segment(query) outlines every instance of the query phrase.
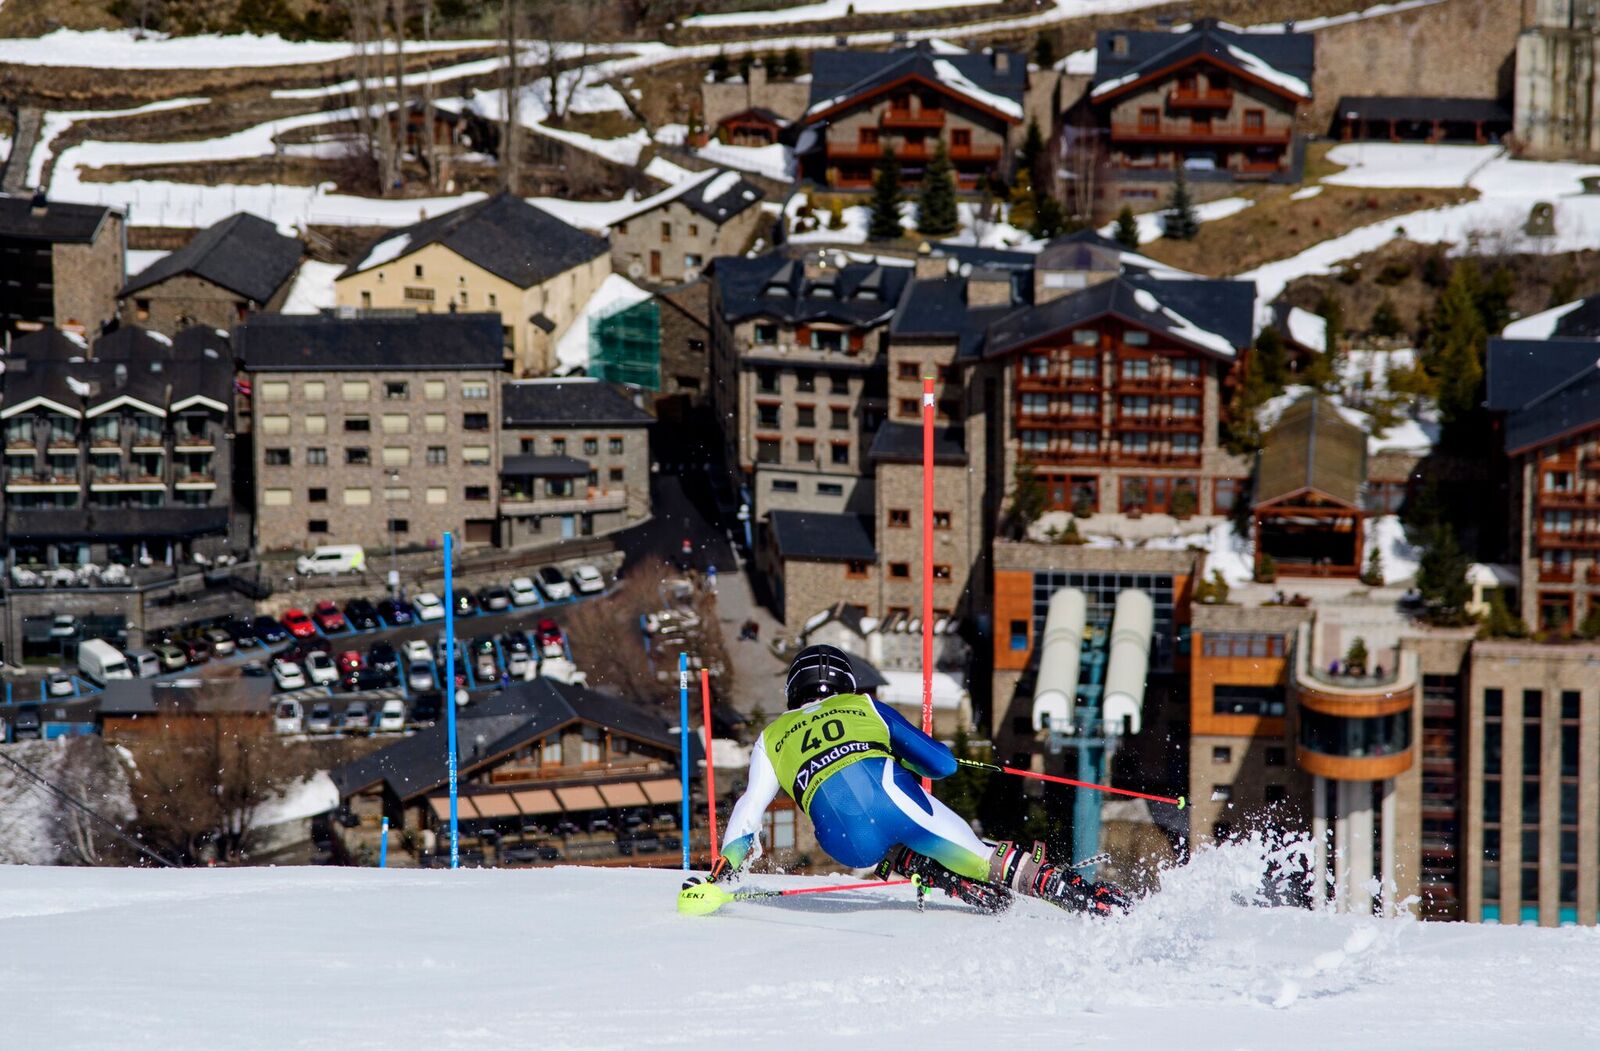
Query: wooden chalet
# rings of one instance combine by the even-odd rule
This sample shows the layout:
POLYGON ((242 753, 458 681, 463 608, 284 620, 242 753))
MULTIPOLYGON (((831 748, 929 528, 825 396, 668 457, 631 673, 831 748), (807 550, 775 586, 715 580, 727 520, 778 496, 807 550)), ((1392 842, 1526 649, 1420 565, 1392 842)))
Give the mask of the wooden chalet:
POLYGON ((1289 406, 1269 433, 1259 458, 1255 501, 1251 514, 1258 571, 1269 555, 1279 575, 1298 576, 1358 577, 1362 566, 1365 510, 1362 495, 1366 469, 1366 436, 1360 428, 1343 419, 1332 402, 1312 394, 1289 406))

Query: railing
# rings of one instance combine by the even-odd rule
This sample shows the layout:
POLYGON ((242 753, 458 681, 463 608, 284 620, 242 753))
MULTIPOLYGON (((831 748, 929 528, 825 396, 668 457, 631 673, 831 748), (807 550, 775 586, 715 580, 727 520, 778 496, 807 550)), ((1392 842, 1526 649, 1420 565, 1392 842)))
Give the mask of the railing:
POLYGON ((511 515, 530 515, 563 514, 620 510, 627 507, 627 492, 623 491, 596 491, 584 496, 561 497, 537 496, 532 494, 515 492, 500 494, 501 513, 511 515))
POLYGON ((1204 91, 1175 87, 1168 93, 1168 105, 1177 108, 1211 108, 1226 109, 1231 108, 1234 100, 1234 92, 1230 89, 1214 89, 1204 91))
POLYGON ((1553 508, 1586 510, 1595 509, 1600 510, 1600 491, 1591 492, 1587 490, 1557 491, 1544 490, 1540 492, 1537 498, 1537 503, 1540 508, 1553 508))
POLYGON ((1570 530, 1572 531, 1552 531, 1540 530, 1537 535, 1539 545, 1547 547, 1582 548, 1600 548, 1600 532, 1570 530))
POLYGON ((936 128, 943 125, 945 118, 945 111, 941 109, 924 109, 915 113, 909 110, 891 109, 884 112, 881 122, 884 127, 897 126, 919 128, 936 128))
POLYGON ((1112 140, 1128 142, 1162 142, 1196 144, 1264 144, 1289 145, 1293 134, 1287 130, 1254 132, 1228 127, 1213 127, 1209 132, 1181 131, 1163 126, 1154 128, 1137 124, 1113 123, 1111 133, 1112 140))
POLYGON ((948 152, 950 159, 956 161, 994 162, 999 160, 1002 152, 1000 148, 984 149, 977 149, 970 147, 951 147, 948 152))

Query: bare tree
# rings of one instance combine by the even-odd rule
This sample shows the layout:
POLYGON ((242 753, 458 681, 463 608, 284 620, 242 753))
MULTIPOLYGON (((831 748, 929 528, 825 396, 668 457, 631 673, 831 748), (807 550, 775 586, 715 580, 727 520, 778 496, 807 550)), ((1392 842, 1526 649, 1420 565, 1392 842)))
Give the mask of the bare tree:
MULTIPOLYGON (((443 182, 435 139, 435 113, 432 81, 425 71, 422 80, 422 119, 424 130, 421 145, 423 163, 427 171, 430 189, 436 191, 441 190, 443 182)), ((422 0, 422 31, 425 47, 432 44, 432 20, 434 0, 422 0)))
POLYGON ((401 183, 402 166, 409 126, 409 105, 405 90, 404 71, 405 73, 406 0, 393 0, 390 17, 395 39, 395 47, 393 73, 394 79, 394 114, 396 147, 388 159, 389 164, 384 173, 384 195, 397 190, 401 183))
POLYGON ((550 119, 558 124, 566 117, 573 98, 585 79, 590 28, 585 22, 586 4, 575 8, 563 0, 548 0, 536 18, 536 26, 543 44, 543 66, 550 119))
POLYGON ((520 94, 522 87, 522 71, 520 59, 522 11, 521 0, 502 0, 502 33, 505 45, 504 94, 504 119, 499 158, 502 187, 515 193, 520 181, 522 134, 520 120, 520 94))

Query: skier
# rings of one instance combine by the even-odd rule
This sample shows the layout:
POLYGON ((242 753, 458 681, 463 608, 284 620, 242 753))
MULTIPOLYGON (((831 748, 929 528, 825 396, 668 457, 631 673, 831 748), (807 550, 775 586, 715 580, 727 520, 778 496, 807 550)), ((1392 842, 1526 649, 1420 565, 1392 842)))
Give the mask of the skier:
MULTIPOLYGON (((917 777, 944 778, 958 768, 951 751, 919 730, 891 708, 860 693, 847 655, 831 645, 805 648, 791 663, 786 687, 787 711, 764 729, 753 747, 747 787, 730 816, 720 856, 713 861, 709 882, 732 882, 753 850, 758 857, 763 814, 780 789, 788 793, 812 820, 820 846, 842 865, 859 868, 876 865, 876 877, 911 876, 985 911, 998 912, 1009 906, 1012 891, 1042 899, 1071 910, 1105 914, 1128 907, 1130 901, 1113 886, 1093 883, 1047 860, 1042 842, 1025 851, 1009 841, 990 843, 978 838, 958 815, 924 791, 917 777)), ((686 892, 701 881, 696 876, 684 885, 686 892)))

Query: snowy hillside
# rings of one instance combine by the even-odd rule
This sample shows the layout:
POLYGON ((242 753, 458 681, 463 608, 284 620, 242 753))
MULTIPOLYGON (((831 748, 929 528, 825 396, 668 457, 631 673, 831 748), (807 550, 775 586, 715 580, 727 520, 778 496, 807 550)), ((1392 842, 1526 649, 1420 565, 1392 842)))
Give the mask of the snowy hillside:
MULTIPOLYGON (((1260 860, 1243 846, 1205 854, 1129 917, 1103 923, 1026 901, 1009 915, 988 919, 941 903, 918 916, 904 887, 736 904, 709 918, 681 918, 673 908, 679 873, 575 869, 441 872, 311 869, 178 871, 0 868, 0 974, 11 1001, 5 1045, 20 1048, 540 1047, 563 1048, 842 1046, 975 1047, 1003 1040, 1072 1048, 1582 1048, 1600 1045, 1600 1015, 1585 1009, 1600 962, 1600 932, 1444 925, 1252 907, 1231 900, 1256 886, 1260 860)), ((754 876, 746 882, 766 887, 807 881, 754 876)))

